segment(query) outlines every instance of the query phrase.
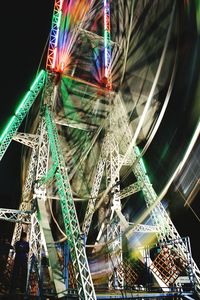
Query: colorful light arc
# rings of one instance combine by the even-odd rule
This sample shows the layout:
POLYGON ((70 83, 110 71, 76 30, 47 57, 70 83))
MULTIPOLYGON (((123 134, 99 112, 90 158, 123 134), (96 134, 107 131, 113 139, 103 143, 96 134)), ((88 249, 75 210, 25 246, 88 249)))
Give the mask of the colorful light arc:
POLYGON ((13 124, 14 121, 20 117, 17 115, 21 114, 21 111, 26 104, 26 103, 32 96, 32 94, 39 81, 40 81, 42 77, 45 77, 45 73, 46 74, 44 70, 41 70, 40 72, 32 84, 29 91, 27 92, 17 108, 14 115, 11 117, 2 133, 0 137, 0 143, 2 142, 4 138, 8 133, 13 124))
MULTIPOLYGON (((82 23, 91 6, 91 1, 81 0, 78 3, 71 0, 67 2, 63 0, 55 2, 53 19, 52 22, 52 30, 51 30, 49 47, 47 61, 47 69, 50 69, 52 71, 61 73, 65 72, 69 66, 71 62, 71 58, 74 39, 74 29, 82 23)), ((103 33, 104 49, 102 53, 101 51, 103 65, 97 65, 103 70, 98 74, 102 74, 99 79, 102 84, 109 89, 113 88, 112 87, 111 78, 111 72, 110 68, 111 62, 111 53, 110 12, 110 5, 109 0, 103 0, 103 33)))
POLYGON ((107 79, 109 89, 111 87, 110 84, 110 70, 111 52, 110 33, 110 9, 109 0, 104 0, 104 74, 106 79, 107 79))

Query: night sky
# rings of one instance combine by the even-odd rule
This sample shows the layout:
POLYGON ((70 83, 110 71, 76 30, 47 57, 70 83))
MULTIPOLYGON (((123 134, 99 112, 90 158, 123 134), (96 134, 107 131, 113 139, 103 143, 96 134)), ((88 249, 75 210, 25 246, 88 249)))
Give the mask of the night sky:
MULTIPOLYGON (((45 68, 46 56, 46 50, 45 46, 48 45, 48 38, 51 26, 51 22, 54 0, 39 0, 29 1, 21 0, 20 3, 16 1, 7 2, 2 13, 4 15, 0 19, 1 29, 1 83, 0 126, 1 130, 30 86, 35 77, 38 70, 45 68)), ((178 157, 182 153, 186 146, 186 142, 193 131, 197 116, 193 111, 196 102, 194 92, 198 87, 194 84, 198 81, 199 71, 199 56, 196 54, 199 46, 199 42, 193 21, 187 26, 190 20, 185 24, 185 18, 184 22, 180 25, 182 29, 182 35, 180 40, 181 54, 179 58, 179 66, 175 82, 176 86, 172 94, 173 103, 168 109, 164 120, 159 132, 145 157, 150 176, 156 189, 161 190, 165 182, 170 175, 170 171, 178 157), (178 125, 176 125, 176 118, 178 118, 178 125), (166 148, 169 143, 170 147, 166 148)), ((0 165, 0 207, 17 208, 20 200, 20 176, 21 166, 20 161, 22 146, 13 141, 9 147, 0 165)), ((199 255, 200 245, 197 233, 200 229, 199 221, 194 216, 191 210, 183 208, 184 201, 178 195, 174 193, 174 187, 172 187, 168 195, 172 219, 181 235, 185 236, 189 235, 191 240, 193 255, 197 264, 200 265, 199 255)), ((10 236, 13 225, 1 221, 0 226, 0 235, 6 230, 10 236)), ((198 194, 193 202, 193 208, 200 217, 199 198, 198 194)))
MULTIPOLYGON (((19 103, 26 93, 35 78, 38 71, 45 68, 46 58, 46 52, 51 24, 54 0, 31 1, 31 4, 25 0, 20 1, 8 2, 7 1, 3 15, 0 19, 1 31, 1 70, 1 78, 0 125, 1 131, 19 103)), ((1 207, 13 208, 17 208, 20 200, 20 194, 21 190, 20 181, 20 174, 21 168, 20 159, 22 151, 22 146, 16 142, 12 142, 9 147, 0 165, 0 199, 1 207)), ((9 232, 13 229, 13 224, 6 222, 1 222, 0 236, 4 230, 9 232)))

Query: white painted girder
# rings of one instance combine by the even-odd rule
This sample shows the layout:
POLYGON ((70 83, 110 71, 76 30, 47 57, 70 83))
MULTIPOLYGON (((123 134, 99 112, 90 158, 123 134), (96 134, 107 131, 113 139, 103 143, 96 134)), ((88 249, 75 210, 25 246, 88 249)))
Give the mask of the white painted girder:
POLYGON ((55 123, 59 125, 65 126, 78 129, 85 131, 91 131, 96 130, 97 127, 95 126, 90 125, 83 123, 79 122, 75 122, 72 120, 68 120, 65 118, 55 118, 55 123))
POLYGON ((81 233, 78 219, 73 199, 70 185, 68 175, 66 170, 65 163, 60 144, 56 126, 52 118, 51 113, 46 106, 45 116, 47 127, 50 146, 51 150, 52 158, 53 163, 58 165, 56 176, 56 183, 58 190, 62 212, 65 230, 70 249, 70 253, 73 265, 75 277, 79 298, 83 300, 95 300, 96 296, 92 280, 85 250, 85 244, 81 233))
POLYGON ((97 198, 99 191, 100 186, 103 174, 105 165, 105 159, 103 159, 100 157, 97 167, 96 173, 94 179, 93 185, 92 186, 91 197, 88 202, 82 227, 82 230, 86 236, 87 237, 88 235, 92 220, 94 209, 95 211, 95 206, 97 198))
POLYGON ((123 199, 137 192, 141 191, 141 186, 138 182, 134 182, 136 183, 131 184, 123 189, 122 191, 121 189, 120 198, 123 199))
POLYGON ((157 233, 159 232, 159 228, 155 227, 157 226, 142 224, 137 224, 129 222, 129 228, 132 228, 130 227, 134 228, 134 232, 138 232, 151 233, 157 233))
MULTIPOLYGON (((55 174, 56 164, 49 170, 50 161, 49 156, 49 147, 50 149, 48 134, 47 130, 45 117, 44 116, 40 118, 40 124, 38 150, 37 160, 36 175, 34 185, 34 197, 36 206, 38 211, 39 219, 39 225, 42 235, 44 236, 43 241, 43 247, 48 253, 49 264, 51 269, 50 276, 51 281, 55 288, 55 290, 59 297, 64 297, 66 288, 65 285, 63 275, 59 261, 50 225, 49 217, 47 209, 46 195, 47 193, 47 180, 55 174), (51 173, 49 176, 49 172, 51 173)), ((53 81, 55 77, 52 75, 48 74, 47 79, 46 88, 44 94, 44 101, 52 105, 54 98, 55 91, 54 88, 53 81)), ((37 263, 40 264, 40 261, 37 263)))
POLYGON ((0 219, 3 220, 11 222, 18 222, 26 224, 30 224, 31 220, 31 213, 33 212, 29 211, 18 210, 12 209, 0 208, 0 219))
POLYGON ((14 135, 13 140, 14 140, 20 143, 32 148, 36 146, 38 139, 39 138, 35 135, 33 134, 23 133, 19 133, 19 132, 14 135))
MULTIPOLYGON (((157 234, 159 241, 176 240, 181 241, 175 245, 178 253, 185 258, 192 267, 195 275, 195 279, 197 288, 200 289, 200 271, 193 259, 190 253, 188 258, 188 253, 187 249, 174 225, 164 207, 161 202, 156 201, 158 197, 146 173, 145 172, 138 154, 135 147, 129 154, 128 156, 133 159, 133 168, 132 170, 137 180, 137 182, 140 186, 144 196, 147 205, 147 209, 143 218, 144 219, 150 214, 152 220, 154 224, 159 230, 157 234)), ((130 148, 129 147, 132 142, 132 136, 130 127, 128 125, 128 121, 126 115, 126 113, 121 101, 120 95, 116 95, 116 101, 118 111, 117 114, 121 124, 123 128, 122 131, 123 132, 121 145, 127 156, 127 151, 125 150, 130 148)), ((132 230, 129 229, 127 237, 131 236, 132 230)), ((139 219, 139 223, 143 222, 139 219)))
POLYGON ((35 210, 35 212, 31 214, 31 222, 30 237, 29 244, 28 263, 27 280, 27 284, 26 291, 28 295, 29 293, 30 295, 32 279, 33 280, 37 281, 35 283, 37 287, 37 294, 40 294, 40 289, 41 289, 40 285, 41 281, 41 277, 40 273, 41 269, 40 268, 41 264, 42 248, 43 246, 41 232, 37 217, 37 213, 35 210), (31 274, 36 274, 35 278, 31 279, 31 274))

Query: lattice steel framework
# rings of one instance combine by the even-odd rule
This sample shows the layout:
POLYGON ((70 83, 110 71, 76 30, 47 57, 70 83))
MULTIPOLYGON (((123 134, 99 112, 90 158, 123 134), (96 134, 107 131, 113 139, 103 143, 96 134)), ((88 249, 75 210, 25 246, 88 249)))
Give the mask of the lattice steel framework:
MULTIPOLYGON (((54 8, 49 46, 46 65, 47 71, 41 71, 8 124, 0 139, 0 160, 1 160, 12 139, 22 143, 32 148, 26 179, 19 211, 0 209, 0 219, 16 222, 12 242, 13 246, 20 237, 22 229, 22 223, 27 224, 30 243, 30 249, 28 265, 27 292, 30 293, 32 273, 36 275, 38 295, 42 292, 41 283, 41 257, 43 249, 48 252, 51 270, 51 279, 59 298, 66 294, 64 282, 55 247, 47 212, 47 189, 49 180, 55 180, 65 233, 69 245, 76 286, 79 298, 95 300, 96 296, 88 263, 83 235, 87 238, 95 212, 100 208, 103 213, 103 219, 99 221, 100 225, 96 240, 96 244, 104 242, 109 249, 112 261, 118 272, 120 287, 124 287, 124 274, 125 270, 123 264, 122 233, 128 238, 132 232, 156 232, 158 241, 163 242, 173 240, 180 240, 174 246, 175 250, 182 259, 187 262, 189 277, 194 277, 196 286, 200 288, 200 272, 162 204, 158 200, 158 196, 153 188, 142 162, 141 156, 136 145, 137 136, 131 132, 126 110, 123 105, 122 95, 120 91, 112 92, 112 80, 111 71, 116 52, 112 51, 117 44, 111 41, 110 14, 110 0, 104 0, 95 8, 96 1, 81 1, 84 10, 78 13, 77 21, 72 28, 67 28, 66 36, 70 37, 62 47, 62 56, 59 52, 59 41, 64 39, 65 35, 60 30, 62 21, 65 17, 64 12, 68 12, 68 4, 74 1, 56 0, 54 8), (73 197, 71 185, 59 135, 57 124, 77 128, 81 130, 96 129, 93 125, 87 127, 84 123, 77 125, 57 120, 54 106, 59 93, 58 88, 62 75, 71 81, 67 89, 72 88, 72 80, 76 83, 81 82, 85 85, 84 97, 88 96, 86 91, 88 87, 96 89, 96 94, 100 93, 109 107, 106 123, 101 124, 103 131, 103 139, 91 189, 90 197, 85 212, 81 229, 73 197), (98 53, 104 43, 104 64, 98 85, 73 76, 77 66, 76 62, 70 74, 62 74, 63 70, 67 69, 72 49, 76 46, 77 40, 81 40, 85 35, 89 39, 93 48, 94 58, 98 58, 98 53), (122 213, 121 200, 137 192, 143 192, 147 208, 150 212, 153 226, 137 223, 131 225, 122 213), (43 91, 39 115, 39 123, 35 135, 17 132, 34 102, 41 91, 43 91), (88 30, 88 25, 99 8, 102 9, 104 18, 104 35, 100 36, 88 30), (121 190, 120 178, 122 166, 130 166, 137 181, 121 190), (99 46, 94 49, 95 41, 100 41, 99 46), (102 197, 101 189, 102 185, 105 189, 102 197)), ((153 95, 163 60, 162 55, 151 93, 153 95)), ((126 65, 127 55, 126 48, 123 58, 126 65)), ((113 266, 109 263, 109 276, 113 266)), ((155 273, 160 271, 152 265, 155 273)), ((128 36, 128 45, 131 33, 129 31, 128 36)), ((162 53, 166 52, 166 44, 162 53)), ((123 70, 123 77, 125 70, 125 64, 123 70)), ((134 4, 130 4, 131 10, 134 4)), ((162 273, 158 275, 162 279, 162 273)), ((130 21, 133 24, 132 17, 130 21)), ((131 272, 129 267, 126 268, 131 272)))
POLYGON ((46 74, 44 70, 42 70, 39 74, 22 101, 15 112, 15 115, 11 118, 4 131, 1 137, 0 142, 0 161, 5 153, 14 135, 18 129, 28 112, 42 88, 44 84, 46 76, 46 74))
POLYGON ((50 39, 48 52, 47 59, 47 68, 53 70, 55 66, 56 51, 57 51, 58 38, 60 23, 62 11, 62 8, 63 0, 56 0, 55 2, 52 20, 52 25, 50 35, 50 39))
POLYGON ((83 242, 79 226, 78 218, 77 217, 71 190, 69 181, 65 166, 65 162, 62 153, 59 143, 59 139, 56 127, 53 121, 50 113, 48 107, 46 107, 45 116, 46 119, 49 138, 50 145, 52 153, 52 158, 53 162, 57 167, 56 174, 55 174, 62 211, 64 224, 69 243, 70 251, 73 263, 79 297, 81 299, 94 299, 96 298, 88 263, 85 250, 85 246, 83 242))

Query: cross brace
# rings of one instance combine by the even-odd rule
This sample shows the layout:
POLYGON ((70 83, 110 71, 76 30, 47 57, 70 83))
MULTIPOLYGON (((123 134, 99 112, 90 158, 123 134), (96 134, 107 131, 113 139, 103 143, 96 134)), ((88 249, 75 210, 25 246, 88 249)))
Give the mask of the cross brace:
POLYGON ((16 210, 12 209, 0 208, 0 219, 3 220, 11 222, 20 222, 26 224, 30 224, 31 220, 31 213, 33 212, 29 211, 16 210))
POLYGON ((38 137, 37 136, 33 134, 21 133, 18 132, 18 133, 13 136, 13 140, 14 140, 27 146, 32 148, 37 145, 36 144, 38 139, 38 137))

